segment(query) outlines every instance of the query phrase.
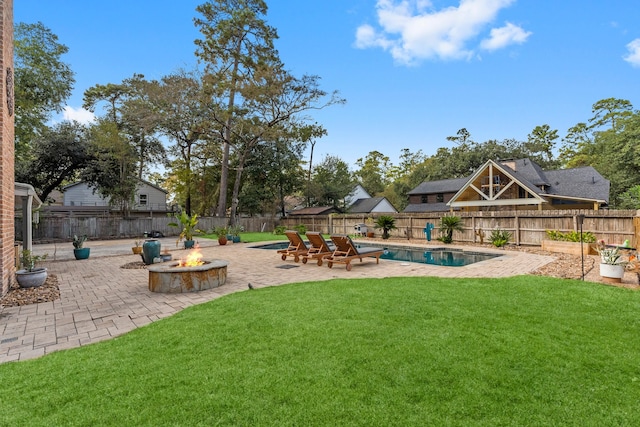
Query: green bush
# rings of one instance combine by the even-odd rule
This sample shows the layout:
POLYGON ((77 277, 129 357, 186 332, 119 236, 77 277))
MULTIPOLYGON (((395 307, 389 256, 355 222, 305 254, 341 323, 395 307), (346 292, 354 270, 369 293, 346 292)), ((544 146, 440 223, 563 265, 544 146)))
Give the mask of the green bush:
POLYGON ((301 234, 305 234, 307 230, 306 226, 304 224, 300 224, 296 226, 293 229, 297 231, 301 234))
POLYGON ((284 235, 287 228, 284 226, 279 225, 281 226, 276 226, 274 229, 273 234, 278 235, 284 235))
POLYGON ((375 228, 383 229, 383 234, 382 238, 387 240, 390 236, 389 231, 397 228, 395 224, 395 217, 387 215, 382 215, 375 220, 375 228))
POLYGON ((440 230, 443 234, 438 240, 442 241, 442 242, 447 244, 452 243, 453 239, 453 231, 464 231, 463 227, 462 218, 455 216, 445 216, 441 218, 440 230))
MULTIPOLYGON (((575 231, 571 231, 564 233, 560 231, 554 230, 546 230, 546 235, 549 240, 559 241, 576 242, 580 242, 580 232, 575 231)), ((582 232, 582 242, 587 243, 595 243, 596 237, 593 232, 582 232)))
POLYGON ((496 247, 502 247, 506 245, 512 237, 512 233, 501 229, 497 228, 492 231, 490 237, 491 243, 496 247))

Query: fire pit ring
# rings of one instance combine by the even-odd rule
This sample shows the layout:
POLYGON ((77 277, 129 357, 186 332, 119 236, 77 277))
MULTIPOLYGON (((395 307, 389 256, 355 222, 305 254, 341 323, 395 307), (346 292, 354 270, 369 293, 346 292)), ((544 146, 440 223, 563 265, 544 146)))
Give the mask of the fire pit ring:
POLYGON ((228 262, 223 260, 205 260, 202 265, 192 266, 180 266, 180 262, 175 262, 155 264, 148 267, 149 275, 149 290, 153 292, 164 293, 179 293, 196 292, 202 290, 214 288, 225 284, 227 275, 227 268, 228 262))

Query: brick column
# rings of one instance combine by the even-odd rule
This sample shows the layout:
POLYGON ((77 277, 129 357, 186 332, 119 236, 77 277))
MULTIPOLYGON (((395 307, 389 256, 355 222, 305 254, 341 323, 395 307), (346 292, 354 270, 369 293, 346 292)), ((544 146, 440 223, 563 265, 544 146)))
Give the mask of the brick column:
POLYGON ((0 0, 0 137, 0 239, 0 269, 1 289, 0 295, 7 293, 15 277, 14 251, 14 205, 15 201, 14 188, 14 118, 13 79, 14 72, 13 57, 13 0, 0 0))

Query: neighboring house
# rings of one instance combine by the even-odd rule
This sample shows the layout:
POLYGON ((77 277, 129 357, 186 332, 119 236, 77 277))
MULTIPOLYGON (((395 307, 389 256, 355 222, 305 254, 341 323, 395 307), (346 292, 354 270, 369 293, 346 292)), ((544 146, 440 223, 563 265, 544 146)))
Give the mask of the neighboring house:
POLYGON ((409 192, 409 204, 403 212, 419 212, 442 211, 514 210, 531 209, 543 210, 558 209, 596 209, 608 205, 610 182, 604 178, 592 167, 547 171, 543 171, 537 164, 529 159, 498 161, 489 160, 472 175, 465 178, 425 182, 409 192))
POLYGON ((384 197, 373 197, 366 191, 362 185, 357 184, 353 191, 345 198, 345 205, 349 213, 398 213, 397 209, 384 197))
POLYGON ((371 197, 369 198, 364 198, 356 200, 349 208, 348 211, 350 213, 398 213, 397 209, 384 197, 371 197))
MULTIPOLYGON (((75 208, 89 207, 93 208, 98 207, 105 208, 110 206, 109 197, 104 197, 86 182, 78 182, 70 185, 63 188, 63 206, 68 210, 75 208)), ((140 179, 134 197, 134 202, 130 207, 131 212, 165 212, 169 211, 167 204, 167 191, 153 184, 140 179)))
POLYGON ((350 194, 344 199, 345 206, 348 208, 352 205, 358 200, 363 199, 371 198, 371 196, 364 188, 361 184, 357 184, 350 194))
POLYGON ((460 178, 456 179, 452 179, 424 182, 414 189, 408 192, 409 199, 409 203, 403 212, 422 212, 449 211, 450 207, 447 204, 460 189, 468 180, 468 178, 460 178))

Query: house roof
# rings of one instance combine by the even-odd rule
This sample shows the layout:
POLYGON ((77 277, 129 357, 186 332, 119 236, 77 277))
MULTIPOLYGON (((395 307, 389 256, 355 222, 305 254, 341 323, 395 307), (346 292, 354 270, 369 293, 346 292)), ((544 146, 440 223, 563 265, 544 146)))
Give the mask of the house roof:
POLYGON ((508 161, 500 164, 506 167, 513 177, 524 184, 532 185, 536 193, 542 196, 553 196, 586 199, 608 203, 609 197, 610 181, 605 179, 591 166, 569 169, 543 171, 536 163, 526 159, 513 160, 515 169, 511 168, 508 161))
POLYGON ((308 207, 291 211, 288 215, 323 215, 335 212, 337 212, 336 208, 332 206, 320 206, 318 207, 308 207))
MULTIPOLYGON (((166 194, 168 194, 168 191, 152 183, 142 179, 138 179, 138 181, 156 189, 165 193, 166 194)), ((90 186, 86 181, 79 181, 74 183, 67 185, 63 187, 63 192, 68 189, 75 186, 83 184, 90 186)))
POLYGON ((419 194, 451 193, 455 193, 468 181, 469 177, 462 178, 458 178, 424 182, 420 184, 415 188, 407 193, 408 195, 419 194))
POLYGON ((369 213, 373 211, 380 204, 385 201, 391 206, 394 206, 384 197, 371 197, 369 198, 362 198, 357 200, 350 206, 349 211, 351 213, 369 213))

